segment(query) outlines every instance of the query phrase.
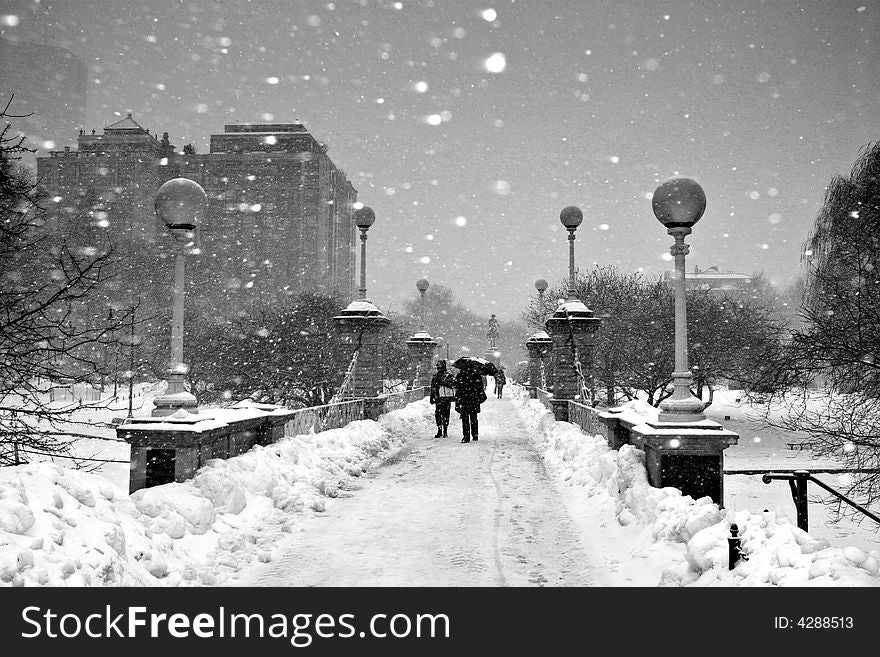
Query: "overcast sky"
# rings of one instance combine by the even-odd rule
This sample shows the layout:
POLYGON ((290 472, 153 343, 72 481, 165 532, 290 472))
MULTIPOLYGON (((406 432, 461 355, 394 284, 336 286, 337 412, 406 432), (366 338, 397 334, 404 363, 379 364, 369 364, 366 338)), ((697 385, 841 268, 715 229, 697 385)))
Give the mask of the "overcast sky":
POLYGON ((707 211, 689 239, 688 269, 712 267, 749 274, 759 271, 785 286, 800 272, 800 251, 832 175, 849 171, 862 146, 880 138, 880 5, 870 0, 836 1, 747 0, 642 2, 573 0, 401 1, 94 0, 23 2, 0 0, 0 35, 68 47, 89 65, 87 129, 100 129, 130 112, 150 132, 167 132, 178 149, 191 141, 201 154, 225 123, 301 120, 357 188, 360 201, 374 209, 377 219, 368 236, 368 296, 384 310, 400 310, 420 277, 448 287, 475 312, 517 319, 540 277, 556 285, 568 272, 567 236, 558 219, 562 207, 578 205, 586 216, 575 241, 578 268, 610 264, 655 275, 669 268, 668 247, 672 240, 651 213, 650 196, 660 181, 676 173, 696 179, 707 193, 707 211))

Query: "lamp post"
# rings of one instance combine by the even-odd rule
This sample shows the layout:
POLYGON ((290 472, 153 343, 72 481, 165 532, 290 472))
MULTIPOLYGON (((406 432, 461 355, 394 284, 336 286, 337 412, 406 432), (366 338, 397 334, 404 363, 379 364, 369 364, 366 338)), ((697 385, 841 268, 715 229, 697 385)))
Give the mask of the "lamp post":
POLYGON ((412 359, 416 367, 415 387, 430 387, 431 373, 431 365, 434 355, 434 351, 438 343, 426 330, 424 303, 424 295, 429 287, 429 282, 425 278, 417 280, 416 287, 420 294, 420 318, 421 328, 409 338, 406 344, 412 359))
POLYGON ((706 205, 706 197, 701 187, 691 179, 673 176, 657 186, 652 198, 653 213, 675 240, 670 250, 675 260, 674 294, 675 298, 675 365, 673 373, 673 395, 661 403, 657 421, 650 420, 630 429, 628 441, 644 452, 649 485, 661 488, 673 486, 695 500, 707 496, 722 507, 724 498, 724 449, 738 442, 738 434, 705 417, 703 403, 690 392, 691 375, 687 360, 685 257, 689 250, 683 239, 692 232, 692 227, 703 215, 706 205))
POLYGON ((361 267, 359 296, 337 315, 333 318, 343 344, 351 348, 356 360, 351 379, 351 384, 344 396, 348 399, 364 399, 364 416, 369 419, 377 419, 384 409, 386 399, 382 396, 384 376, 381 351, 385 332, 390 322, 373 303, 366 298, 366 246, 367 232, 375 221, 375 214, 371 208, 363 206, 353 212, 352 220, 361 232, 361 267))
POLYGON ((429 282, 425 278, 417 280, 416 287, 420 294, 420 314, 421 330, 426 332, 426 323, 424 301, 424 297, 425 293, 429 287, 429 282))
POLYGON ((601 322, 585 304, 577 298, 576 287, 574 250, 575 232, 583 220, 583 212, 575 206, 567 206, 560 213, 560 221, 568 232, 569 250, 569 275, 567 297, 544 323, 547 333, 551 340, 554 360, 553 369, 553 396, 551 403, 556 421, 568 421, 569 401, 579 399, 584 402, 582 391, 587 388, 591 401, 594 396, 592 383, 593 379, 596 333, 601 322))
POLYGON ((581 210, 575 206, 567 206, 560 212, 560 221, 568 232, 569 250, 569 287, 567 295, 568 300, 576 300, 575 260, 574 249, 575 233, 578 227, 583 222, 583 214, 581 210))
POLYGON ((360 231, 361 249, 360 283, 359 296, 360 299, 366 299, 366 249, 367 233, 369 229, 375 221, 375 213, 370 207, 364 206, 355 211, 353 216, 354 222, 360 231))
MULTIPOLYGON (((118 367, 119 351, 116 339, 116 331, 115 327, 111 331, 111 338, 114 348, 114 378, 113 399, 115 402, 118 392, 118 367)), ((110 308, 108 314, 108 321, 112 322, 115 320, 113 308, 110 308)))
MULTIPOLYGON (((545 330, 540 329, 527 339, 526 345, 529 356, 528 364, 529 368, 529 382, 528 389, 530 397, 534 399, 538 397, 538 388, 545 389, 546 384, 544 372, 543 360, 550 352, 552 348, 552 340, 545 330)), ((537 279, 534 284, 539 296, 538 306, 539 326, 544 325, 544 293, 548 286, 547 281, 543 279, 537 279)))
POLYGON ((205 215, 207 203, 206 192, 197 182, 184 178, 175 178, 164 183, 155 194, 155 212, 168 229, 174 239, 175 267, 173 291, 171 345, 171 365, 166 392, 154 400, 155 407, 152 414, 156 416, 170 415, 181 409, 191 412, 197 412, 197 403, 195 397, 184 389, 184 374, 186 370, 183 357, 185 258, 187 248, 193 245, 196 225, 205 215))
POLYGON ((135 329, 135 323, 134 319, 135 311, 135 306, 132 306, 130 319, 129 372, 128 399, 128 410, 127 419, 133 419, 133 395, 135 370, 134 361, 135 329))
POLYGON ((546 279, 537 279, 534 284, 539 296, 538 306, 539 324, 543 324, 544 320, 544 294, 548 286, 546 279))
POLYGON ((674 177, 666 180, 655 190, 652 199, 652 208, 656 217, 667 229, 668 234, 676 240, 669 250, 675 261, 674 284, 675 331, 675 367, 673 373, 674 393, 661 403, 658 418, 660 422, 694 422, 704 420, 703 403, 691 393, 692 376, 688 364, 685 259, 690 247, 683 241, 692 231, 692 227, 702 216, 706 207, 706 196, 700 185, 689 178, 674 177))

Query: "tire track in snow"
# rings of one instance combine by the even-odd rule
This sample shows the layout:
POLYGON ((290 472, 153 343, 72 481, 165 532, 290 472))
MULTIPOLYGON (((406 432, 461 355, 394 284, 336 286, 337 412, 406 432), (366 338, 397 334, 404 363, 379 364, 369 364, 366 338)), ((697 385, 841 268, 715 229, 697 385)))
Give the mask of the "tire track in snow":
POLYGON ((501 486, 493 470, 493 463, 497 449, 497 442, 493 441, 491 453, 488 464, 489 474, 495 487, 497 498, 497 502, 494 514, 493 541, 494 547, 494 560, 497 573, 498 582, 498 586, 507 586, 507 582, 504 574, 504 569, 502 564, 499 540, 501 520, 504 514, 501 505, 503 497, 501 486))

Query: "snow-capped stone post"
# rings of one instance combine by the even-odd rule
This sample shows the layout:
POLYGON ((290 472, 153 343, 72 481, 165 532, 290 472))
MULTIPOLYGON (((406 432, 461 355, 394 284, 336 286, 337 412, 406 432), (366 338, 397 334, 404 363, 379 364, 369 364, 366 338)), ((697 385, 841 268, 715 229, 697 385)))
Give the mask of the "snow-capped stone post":
POLYGON ((566 300, 559 304, 556 310, 544 323, 551 340, 554 360, 553 395, 551 402, 555 418, 560 421, 569 421, 569 401, 577 399, 583 403, 590 403, 592 399, 586 399, 584 393, 591 391, 594 368, 595 336, 601 322, 585 304, 576 297, 576 289, 574 248, 575 232, 583 219, 581 209, 570 205, 560 212, 560 221, 569 233, 569 285, 566 300))
POLYGON ((527 387, 530 398, 535 399, 538 397, 537 390, 542 387, 542 379, 543 359, 547 357, 552 351, 553 342, 545 330, 539 330, 529 337, 526 341, 526 346, 529 358, 528 364, 529 368, 529 383, 527 387))
POLYGON ((297 412, 278 406, 253 404, 247 401, 227 409, 205 409, 199 414, 189 413, 182 409, 171 415, 159 417, 139 417, 127 418, 116 429, 117 437, 130 444, 129 493, 140 489, 173 482, 181 482, 193 477, 204 464, 213 459, 226 459, 246 452, 256 445, 267 445, 283 438, 286 423, 297 412))
POLYGON ((184 389, 184 377, 186 369, 183 357, 185 255, 194 243, 196 225, 205 217, 207 206, 207 196, 200 184, 185 178, 175 178, 164 183, 157 191, 154 204, 157 217, 165 224, 174 239, 175 269, 172 298, 171 357, 166 392, 154 400, 153 416, 170 416, 181 409, 197 414, 197 402, 195 397, 184 389))
POLYGON ((391 322, 372 302, 366 298, 366 248, 367 232, 375 220, 375 214, 371 208, 363 206, 354 211, 353 219, 361 234, 361 269, 359 298, 353 301, 338 315, 333 318, 339 330, 342 343, 352 346, 352 353, 357 359, 353 370, 350 388, 344 396, 349 399, 364 399, 365 418, 377 419, 384 410, 383 384, 384 372, 382 364, 381 351, 385 331, 391 322))
MULTIPOLYGON (((537 389, 546 385, 546 376, 542 377, 543 361, 552 351, 552 340, 545 330, 538 330, 526 340, 526 347, 528 352, 529 382, 526 387, 529 392, 530 398, 534 399, 538 398, 537 389)), ((544 324, 543 310, 544 306, 543 296, 548 286, 547 281, 543 279, 537 279, 534 284, 539 296, 538 305, 539 323, 544 324)))
POLYGON ((674 486, 695 499, 709 495, 718 505, 723 505, 723 450, 738 441, 738 434, 722 428, 719 423, 705 419, 703 402, 691 393, 692 376, 688 367, 685 272, 685 257, 690 249, 683 239, 692 232, 692 227, 702 216, 706 207, 706 196, 699 184, 688 178, 674 177, 666 180, 655 190, 652 200, 653 213, 675 240, 669 251, 675 259, 675 368, 672 374, 674 389, 673 394, 661 403, 658 421, 634 426, 631 431, 632 444, 644 451, 649 482, 656 487, 674 486))
POLYGON ((416 368, 417 375, 414 382, 414 387, 426 387, 430 386, 432 371, 431 367, 435 349, 437 345, 437 341, 433 339, 427 331, 426 324, 424 302, 424 295, 430 285, 426 279, 419 279, 415 285, 420 294, 420 329, 409 338, 406 343, 410 356, 416 368))

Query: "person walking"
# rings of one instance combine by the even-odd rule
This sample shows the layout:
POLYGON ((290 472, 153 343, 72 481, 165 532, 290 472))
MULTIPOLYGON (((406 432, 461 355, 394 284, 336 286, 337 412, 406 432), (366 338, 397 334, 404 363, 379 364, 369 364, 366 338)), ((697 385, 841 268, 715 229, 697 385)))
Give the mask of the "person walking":
POLYGON ((479 430, 478 425, 478 415, 480 411, 480 405, 487 400, 482 376, 479 372, 468 370, 460 370, 454 379, 455 397, 455 409, 461 416, 463 438, 460 442, 465 443, 472 441, 478 441, 479 430))
POLYGON ((450 407, 454 399, 453 376, 448 372, 445 360, 439 359, 436 364, 436 371, 432 377, 430 385, 429 402, 435 406, 435 419, 437 426, 437 431, 434 438, 447 437, 450 418, 450 407))
POLYGON ((498 399, 501 399, 502 397, 503 388, 506 383, 506 378, 503 367, 499 366, 495 375, 494 374, 495 386, 495 391, 498 399))

